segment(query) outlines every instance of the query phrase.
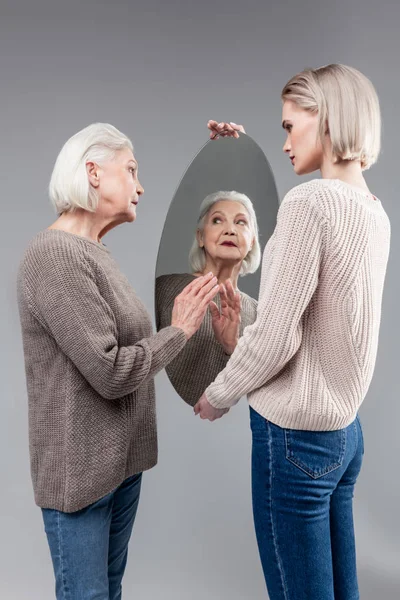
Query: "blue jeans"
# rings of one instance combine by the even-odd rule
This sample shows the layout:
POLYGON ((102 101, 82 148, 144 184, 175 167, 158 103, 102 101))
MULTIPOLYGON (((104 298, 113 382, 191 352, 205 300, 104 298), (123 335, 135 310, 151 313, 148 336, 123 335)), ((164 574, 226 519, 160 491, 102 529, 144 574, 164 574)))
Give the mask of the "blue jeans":
POLYGON ((361 468, 364 450, 363 436, 359 416, 346 428, 334 431, 305 431, 281 428, 262 417, 250 406, 250 421, 252 433, 252 490, 254 522, 259 552, 270 600, 359 600, 356 566, 356 554, 352 507, 354 487, 361 468))
POLYGON ((127 561, 128 544, 137 510, 141 485, 142 473, 128 478, 115 490, 94 503, 76 512, 67 513, 51 509, 42 509, 43 518, 53 564, 56 582, 56 600, 120 600, 122 592, 121 582, 127 561))

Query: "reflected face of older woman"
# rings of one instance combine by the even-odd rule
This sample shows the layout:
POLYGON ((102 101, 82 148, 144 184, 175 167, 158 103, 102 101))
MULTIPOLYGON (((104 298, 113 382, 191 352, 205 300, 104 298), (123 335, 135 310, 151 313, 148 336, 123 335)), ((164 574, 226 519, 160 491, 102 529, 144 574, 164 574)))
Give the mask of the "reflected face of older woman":
POLYGON ((96 188, 99 195, 99 201, 97 213, 103 217, 110 218, 115 221, 124 222, 133 222, 136 218, 136 207, 144 190, 139 181, 138 176, 138 164, 132 152, 128 147, 116 152, 115 158, 101 165, 93 162, 87 162, 87 170, 90 183, 96 188))
POLYGON ((211 207, 206 216, 204 222, 203 231, 197 230, 197 239, 200 246, 204 248, 205 252, 209 255, 212 260, 221 260, 229 262, 241 262, 246 256, 251 249, 254 241, 254 236, 251 228, 249 215, 245 207, 239 201, 223 200, 219 200, 211 207))

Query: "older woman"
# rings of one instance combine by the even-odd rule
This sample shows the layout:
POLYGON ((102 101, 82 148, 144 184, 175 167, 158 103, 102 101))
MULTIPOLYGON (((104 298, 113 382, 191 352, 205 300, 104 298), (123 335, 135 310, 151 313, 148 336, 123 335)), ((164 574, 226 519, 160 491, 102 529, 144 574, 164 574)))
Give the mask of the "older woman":
POLYGON ((111 125, 96 123, 82 130, 68 140, 57 158, 50 184, 50 196, 59 217, 51 226, 37 234, 30 243, 21 262, 18 277, 18 297, 24 348, 29 410, 31 470, 36 503, 41 508, 55 573, 57 598, 111 600, 121 599, 121 582, 126 563, 128 544, 138 504, 142 473, 157 463, 157 453, 154 378, 182 349, 201 324, 208 305, 219 289, 216 278, 209 272, 186 286, 174 303, 170 325, 153 336, 150 316, 102 240, 106 232, 122 223, 135 221, 137 208, 144 191, 138 179, 138 167, 130 140, 111 125))
POLYGON ((199 329, 181 351, 166 367, 166 371, 177 393, 189 404, 193 406, 207 387, 225 366, 246 326, 255 321, 257 301, 238 289, 238 278, 257 271, 260 261, 260 251, 257 220, 251 200, 244 194, 233 191, 219 191, 207 196, 200 205, 197 229, 189 256, 192 273, 170 274, 158 277, 156 281, 156 307, 157 329, 170 325, 174 300, 184 287, 210 271, 216 276, 221 288, 205 317, 199 329))
MULTIPOLYGON (((378 97, 372 83, 355 68, 334 64, 296 74, 284 87, 281 95, 283 103, 282 125, 288 137, 283 148, 298 176, 320 170, 322 177, 296 186, 284 198, 279 209, 276 228, 264 251, 257 318, 245 331, 225 368, 207 389, 194 410, 204 418, 216 419, 248 393, 253 441, 252 462, 252 481, 254 520, 262 565, 271 600, 355 600, 359 598, 356 567, 356 552, 352 508, 352 500, 364 453, 363 434, 358 412, 372 380, 377 352, 383 290, 390 245, 390 222, 381 202, 369 189, 362 173, 377 161, 380 148, 380 113, 378 97)), ((210 122, 211 136, 238 134, 243 128, 234 124, 210 122)))

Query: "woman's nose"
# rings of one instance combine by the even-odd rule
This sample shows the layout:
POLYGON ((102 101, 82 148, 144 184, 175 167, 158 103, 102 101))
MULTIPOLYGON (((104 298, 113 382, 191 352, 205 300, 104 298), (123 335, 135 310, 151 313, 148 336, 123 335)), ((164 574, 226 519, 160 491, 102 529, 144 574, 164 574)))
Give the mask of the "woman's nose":
POLYGON ((136 189, 137 193, 137 194, 142 195, 144 193, 144 189, 140 183, 140 181, 138 180, 136 189))

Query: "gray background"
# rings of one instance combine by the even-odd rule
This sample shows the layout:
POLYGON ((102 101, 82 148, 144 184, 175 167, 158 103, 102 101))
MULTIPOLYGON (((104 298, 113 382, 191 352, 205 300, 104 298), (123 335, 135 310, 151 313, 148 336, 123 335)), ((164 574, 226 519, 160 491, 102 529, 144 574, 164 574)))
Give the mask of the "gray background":
MULTIPOLYGON (((53 596, 53 574, 39 509, 34 505, 29 473, 26 395, 22 351, 15 295, 15 276, 18 261, 30 237, 56 219, 47 200, 47 185, 56 155, 66 138, 95 120, 111 122, 133 138, 145 192, 136 223, 123 225, 107 235, 105 241, 144 302, 152 311, 155 264, 164 221, 172 196, 187 164, 207 139, 206 123, 209 118, 241 122, 263 148, 274 172, 280 197, 305 178, 297 178, 282 150, 280 90, 289 77, 305 67, 340 61, 360 69, 372 79, 380 95, 384 122, 383 152, 378 164, 365 174, 372 191, 381 199, 392 221, 393 238, 383 304, 380 344, 374 378, 360 411, 366 448, 363 468, 356 488, 355 513, 361 595, 362 600, 397 599, 400 591, 399 554, 398 426, 400 415, 398 366, 399 314, 396 264, 399 260, 398 155, 399 42, 398 33, 400 10, 397 1, 345 0, 289 0, 268 4, 263 0, 217 0, 192 3, 183 0, 134 2, 22 2, 0 3, 0 20, 2 232, 1 239, 1 348, 2 416, 0 428, 1 484, 0 597, 9 599, 50 600, 53 596)), ((131 545, 125 581, 125 597, 144 600, 209 599, 247 600, 266 597, 253 529, 250 499, 250 435, 245 401, 216 423, 202 422, 178 399, 164 372, 157 377, 160 464, 144 477, 143 493, 131 545)))
MULTIPOLYGON (((279 202, 275 179, 267 159, 261 148, 247 133, 237 138, 220 138, 216 141, 209 140, 198 153, 187 169, 175 193, 166 216, 157 257, 156 276, 173 273, 192 273, 188 258, 198 224, 199 208, 204 198, 210 193, 233 190, 247 195, 253 205, 257 218, 259 232, 258 239, 262 249, 274 231, 279 202)), ((239 289, 253 297, 258 298, 261 267, 261 263, 256 272, 239 278, 238 283, 239 289)))

